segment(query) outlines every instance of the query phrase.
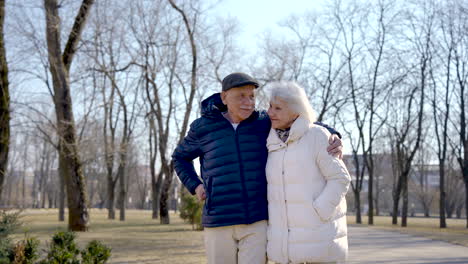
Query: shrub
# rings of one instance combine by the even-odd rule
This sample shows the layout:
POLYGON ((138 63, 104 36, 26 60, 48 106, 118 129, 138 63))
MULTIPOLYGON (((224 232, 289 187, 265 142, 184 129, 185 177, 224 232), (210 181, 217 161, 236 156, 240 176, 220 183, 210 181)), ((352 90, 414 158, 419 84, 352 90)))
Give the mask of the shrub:
POLYGON ((192 225, 192 230, 203 230, 203 226, 201 225, 202 211, 203 207, 203 203, 199 202, 197 198, 189 193, 185 190, 183 190, 181 196, 180 217, 192 225))
POLYGON ((96 240, 89 242, 84 250, 81 251, 78 247, 75 241, 76 235, 74 232, 66 231, 68 232, 59 231, 52 237, 52 241, 46 258, 38 263, 43 264, 105 264, 111 255, 111 249, 100 242, 96 240), (78 258, 81 254, 81 260, 78 258))
POLYGON ((81 252, 82 256, 82 263, 85 264, 104 264, 110 258, 111 252, 111 248, 108 247, 104 245, 100 242, 96 240, 94 240, 89 243, 88 244, 86 248, 81 252))
POLYGON ((9 236, 12 233, 18 229, 22 224, 20 220, 20 215, 21 211, 13 212, 9 212, 3 209, 0 213, 0 264, 12 263, 14 259, 14 246, 9 236))
POLYGON ((33 264, 39 257, 38 251, 39 243, 40 243, 38 239, 34 238, 27 238, 24 240, 19 242, 13 247, 11 259, 14 264, 33 264))
POLYGON ((1 239, 0 240, 0 264, 8 264, 12 262, 13 260, 12 242, 11 241, 9 238, 3 238, 1 239))
POLYGON ((105 264, 111 255, 111 249, 100 242, 96 240, 91 241, 84 250, 80 250, 75 242, 76 234, 73 232, 68 232, 60 231, 54 234, 45 259, 36 262, 39 258, 38 248, 40 243, 38 239, 27 237, 14 245, 9 237, 9 235, 19 228, 22 224, 20 220, 20 212, 10 213, 3 211, 0 214, 0 264, 34 264, 32 263, 46 264, 105 264))
POLYGON ((80 253, 80 251, 75 241, 76 236, 74 232, 68 232, 60 231, 55 233, 52 239, 48 253, 46 259, 40 262, 42 264, 78 264, 80 263, 78 258, 80 253))
POLYGON ((6 238, 13 232, 17 230, 22 224, 20 220, 20 215, 21 211, 13 212, 9 212, 3 209, 0 213, 0 240, 2 240, 6 238))

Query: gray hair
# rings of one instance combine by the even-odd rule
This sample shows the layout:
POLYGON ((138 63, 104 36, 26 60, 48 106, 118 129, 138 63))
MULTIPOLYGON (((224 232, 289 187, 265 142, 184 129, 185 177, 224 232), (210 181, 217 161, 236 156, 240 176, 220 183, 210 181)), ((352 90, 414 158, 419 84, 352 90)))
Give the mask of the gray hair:
POLYGON ((275 99, 275 98, 279 98, 285 101, 291 109, 297 113, 302 117, 308 120, 312 123, 316 121, 316 116, 315 112, 312 108, 304 89, 295 82, 287 81, 280 81, 276 82, 273 82, 267 85, 269 92, 269 100, 271 101, 275 99))

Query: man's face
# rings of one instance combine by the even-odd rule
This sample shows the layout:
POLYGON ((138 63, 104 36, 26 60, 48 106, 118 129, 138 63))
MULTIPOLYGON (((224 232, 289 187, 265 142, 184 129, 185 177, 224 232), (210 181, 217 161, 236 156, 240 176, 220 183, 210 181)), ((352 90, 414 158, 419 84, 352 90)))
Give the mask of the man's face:
POLYGON ((227 106, 230 117, 232 122, 238 123, 248 118, 253 112, 255 108, 255 85, 247 85, 230 89, 221 93, 221 98, 223 102, 227 106))

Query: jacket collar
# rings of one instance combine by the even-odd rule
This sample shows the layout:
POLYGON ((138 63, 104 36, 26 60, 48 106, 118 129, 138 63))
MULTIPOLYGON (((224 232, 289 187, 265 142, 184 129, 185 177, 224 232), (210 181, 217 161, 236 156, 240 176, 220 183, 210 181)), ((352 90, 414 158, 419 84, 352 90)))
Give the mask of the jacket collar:
POLYGON ((288 139, 284 142, 279 138, 275 130, 276 129, 271 128, 267 140, 267 146, 269 153, 286 147, 288 144, 298 140, 306 133, 310 126, 310 121, 302 117, 298 117, 292 125, 290 130, 288 139))
POLYGON ((220 93, 215 93, 202 101, 201 104, 201 115, 204 116, 216 115, 223 112, 227 111, 227 107, 223 103, 221 99, 220 93))

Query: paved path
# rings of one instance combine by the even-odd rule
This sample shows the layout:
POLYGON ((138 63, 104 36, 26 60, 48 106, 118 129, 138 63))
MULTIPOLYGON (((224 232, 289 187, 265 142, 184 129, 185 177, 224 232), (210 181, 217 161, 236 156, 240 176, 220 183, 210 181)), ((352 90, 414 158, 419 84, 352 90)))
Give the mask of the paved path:
POLYGON ((447 264, 468 264, 468 247, 459 246, 440 241, 437 241, 422 237, 417 237, 405 234, 380 230, 366 227, 348 226, 349 240, 349 257, 347 263, 387 263, 410 264, 428 263, 447 264))

